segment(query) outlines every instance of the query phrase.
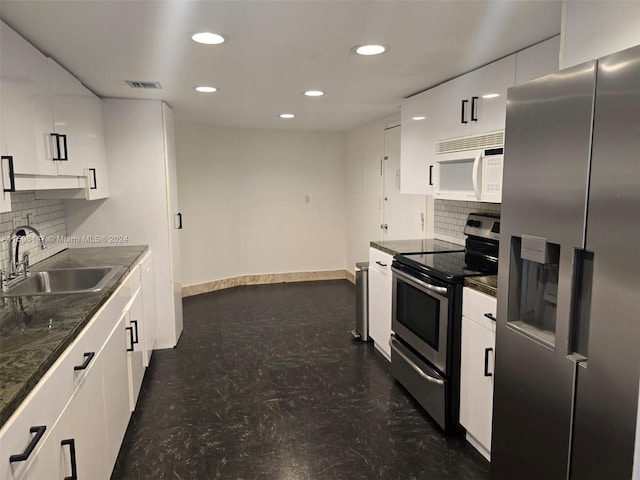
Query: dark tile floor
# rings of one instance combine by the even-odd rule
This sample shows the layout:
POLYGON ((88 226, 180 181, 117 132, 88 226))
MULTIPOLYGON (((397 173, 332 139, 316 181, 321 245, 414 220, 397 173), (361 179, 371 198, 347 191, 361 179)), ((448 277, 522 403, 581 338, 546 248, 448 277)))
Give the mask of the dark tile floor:
POLYGON ((354 323, 355 287, 346 280, 240 287, 184 299, 185 329, 177 349, 155 351, 111 479, 188 480, 220 479, 239 480, 335 480, 488 479, 489 464, 460 436, 446 436, 392 378, 388 364, 370 343, 353 342, 349 333, 354 323))

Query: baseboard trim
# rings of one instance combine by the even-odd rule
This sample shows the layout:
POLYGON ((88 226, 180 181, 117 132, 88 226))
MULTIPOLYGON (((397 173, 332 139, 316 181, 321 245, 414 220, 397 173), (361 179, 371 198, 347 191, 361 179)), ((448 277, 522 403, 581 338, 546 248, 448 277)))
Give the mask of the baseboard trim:
POLYGON ((315 281, 345 279, 355 283, 355 278, 353 274, 345 270, 330 270, 326 271, 294 272, 284 273, 245 275, 215 280, 198 284, 186 286, 182 287, 182 294, 183 298, 238 286, 296 282, 315 281))

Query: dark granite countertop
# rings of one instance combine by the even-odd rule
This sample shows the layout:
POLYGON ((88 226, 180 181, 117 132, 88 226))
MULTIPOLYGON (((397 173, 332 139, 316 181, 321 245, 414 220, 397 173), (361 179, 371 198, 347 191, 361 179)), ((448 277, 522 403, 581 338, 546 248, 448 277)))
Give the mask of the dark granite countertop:
POLYGON ((465 246, 437 239, 411 239, 409 240, 397 240, 371 241, 370 246, 377 249, 392 255, 399 254, 414 254, 432 252, 463 251, 465 246))
POLYGON ((489 275, 491 276, 473 277, 469 277, 465 278, 464 286, 469 287, 494 297, 497 297, 497 275, 489 275))
POLYGON ((46 296, 28 296, 2 299, 0 305, 0 426, 2 426, 57 359, 79 334, 92 317, 117 288, 123 278, 149 248, 144 246, 133 246, 67 249, 32 266, 31 271, 61 268, 96 266, 121 266, 120 270, 101 292, 52 295, 46 296))

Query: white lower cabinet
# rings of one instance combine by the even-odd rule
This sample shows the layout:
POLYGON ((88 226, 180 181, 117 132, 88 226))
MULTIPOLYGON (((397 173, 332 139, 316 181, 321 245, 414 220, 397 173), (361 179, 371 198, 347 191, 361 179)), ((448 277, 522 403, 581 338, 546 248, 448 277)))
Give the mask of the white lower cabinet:
POLYGON ((105 456, 95 454, 106 450, 105 422, 103 416, 104 404, 102 374, 102 358, 94 358, 75 394, 69 402, 32 462, 27 468, 24 479, 42 479, 87 478, 94 479, 107 478, 108 474, 105 456))
POLYGON ((104 416, 106 427, 106 448, 104 452, 106 463, 109 469, 109 476, 114 465, 127 428, 130 415, 130 402, 127 347, 128 340, 125 329, 125 318, 127 313, 123 312, 104 348, 103 372, 104 398, 104 416))
POLYGON ((391 264, 393 259, 392 255, 386 253, 374 248, 370 248, 369 259, 369 273, 368 277, 369 283, 369 336, 373 339, 375 347, 389 360, 391 355, 389 341, 391 333, 392 311, 392 281, 391 264))
MULTIPOLYGON (((33 480, 75 478, 97 480, 107 480, 111 474, 140 390, 145 370, 146 341, 144 307, 145 292, 153 291, 152 285, 148 288, 140 264, 135 266, 122 283, 40 381, 0 430, 0 478, 8 480, 33 480)), ((141 264, 152 265, 152 258, 147 255, 141 264)))
POLYGON ((154 263, 152 255, 149 253, 141 260, 140 268, 141 282, 144 287, 142 291, 142 297, 144 325, 144 361, 145 367, 149 365, 153 350, 155 346, 156 338, 156 301, 154 283, 154 263))
POLYGON ((145 370, 145 326, 143 320, 143 308, 141 286, 134 293, 129 303, 126 308, 126 325, 125 329, 129 334, 127 350, 127 365, 129 384, 130 410, 134 411, 141 387, 145 370))
POLYGON ((461 352, 460 399, 460 410, 459 419, 460 423, 466 430, 466 439, 484 456, 490 461, 493 396, 495 355, 495 322, 485 315, 492 315, 495 319, 496 309, 496 299, 490 296, 465 287, 463 293, 463 306, 461 352))

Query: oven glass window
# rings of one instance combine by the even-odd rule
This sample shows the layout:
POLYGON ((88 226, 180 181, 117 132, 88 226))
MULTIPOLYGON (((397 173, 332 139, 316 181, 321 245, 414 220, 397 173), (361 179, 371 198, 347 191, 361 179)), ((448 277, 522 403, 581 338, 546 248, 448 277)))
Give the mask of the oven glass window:
POLYGON ((396 306, 396 319, 435 350, 438 351, 439 345, 439 316, 440 304, 439 300, 420 290, 402 281, 397 281, 396 306))

